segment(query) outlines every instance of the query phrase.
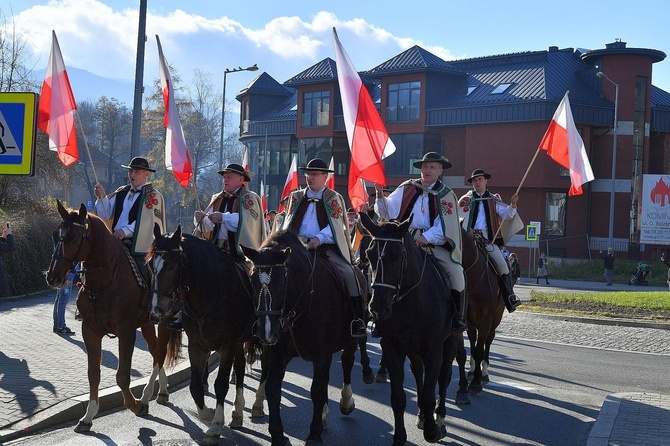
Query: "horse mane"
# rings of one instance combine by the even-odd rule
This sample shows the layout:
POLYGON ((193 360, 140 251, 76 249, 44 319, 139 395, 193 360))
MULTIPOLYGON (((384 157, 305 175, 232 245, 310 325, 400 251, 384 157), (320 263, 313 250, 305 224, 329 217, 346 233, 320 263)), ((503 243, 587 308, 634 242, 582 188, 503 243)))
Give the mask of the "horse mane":
POLYGON ((272 251, 289 247, 294 255, 299 253, 303 254, 307 254, 307 250, 306 247, 295 232, 290 230, 282 230, 273 233, 262 243, 259 249, 259 252, 263 252, 272 251))
POLYGON ((123 249, 123 243, 114 237, 105 223, 99 216, 91 213, 87 213, 87 220, 91 237, 95 239, 97 244, 94 251, 95 255, 102 258, 106 258, 109 256, 115 256, 119 249, 123 249))
POLYGON ((185 254, 192 286, 196 286, 212 292, 218 292, 228 279, 233 274, 238 274, 235 270, 236 267, 232 256, 224 252, 217 246, 213 243, 190 234, 183 234, 180 243, 185 254), (224 271, 220 270, 223 265, 224 271))

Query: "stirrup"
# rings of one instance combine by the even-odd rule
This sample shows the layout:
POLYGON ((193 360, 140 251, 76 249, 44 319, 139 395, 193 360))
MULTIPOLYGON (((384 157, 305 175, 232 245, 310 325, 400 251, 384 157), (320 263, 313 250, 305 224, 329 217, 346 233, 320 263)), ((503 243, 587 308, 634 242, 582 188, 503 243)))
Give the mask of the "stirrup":
POLYGON ((367 332, 366 328, 365 323, 362 319, 358 318, 351 321, 350 326, 350 332, 352 337, 363 337, 367 336, 367 332))

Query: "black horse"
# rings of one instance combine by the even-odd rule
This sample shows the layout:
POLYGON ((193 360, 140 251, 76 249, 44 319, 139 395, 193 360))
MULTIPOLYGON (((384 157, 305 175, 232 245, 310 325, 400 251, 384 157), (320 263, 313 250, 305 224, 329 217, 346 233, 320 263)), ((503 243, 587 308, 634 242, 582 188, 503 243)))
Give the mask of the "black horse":
POLYGON ((433 415, 435 407, 435 388, 439 379, 446 380, 448 375, 446 367, 450 368, 459 346, 460 333, 452 335, 451 322, 455 309, 450 297, 450 291, 440 275, 437 266, 424 250, 418 248, 408 230, 411 222, 411 217, 403 222, 389 222, 377 225, 366 214, 360 214, 362 223, 372 237, 367 253, 373 274, 371 309, 381 335, 381 343, 384 361, 388 369, 391 385, 391 402, 395 419, 394 445, 406 444, 407 436, 404 421, 406 398, 403 387, 405 358, 409 357, 411 369, 416 381, 419 412, 419 427, 423 424, 424 438, 429 442, 437 442, 447 434, 443 413, 438 413, 439 426, 433 415))
POLYGON ((351 337, 349 325, 353 317, 353 309, 351 300, 345 288, 331 271, 328 261, 316 250, 307 250, 296 234, 289 232, 276 232, 266 240, 258 251, 242 246, 245 255, 253 262, 251 280, 258 319, 254 332, 266 346, 268 358, 268 372, 265 389, 268 403, 269 417, 269 429, 273 446, 286 445, 289 439, 284 435, 280 413, 281 389, 287 365, 297 355, 313 364, 313 378, 310 393, 313 404, 313 414, 306 444, 321 444, 321 436, 326 423, 329 376, 333 353, 343 349, 341 358, 344 378, 340 408, 341 414, 349 415, 355 407, 351 389, 351 375, 357 344, 356 338, 351 337))
MULTIPOLYGON (((189 360, 192 367, 190 389, 201 421, 212 422, 201 444, 218 444, 224 423, 224 404, 229 385, 228 378, 234 362, 236 379, 236 393, 230 427, 237 428, 242 426, 244 409, 243 384, 245 369, 243 342, 251 339, 251 328, 255 318, 249 279, 242 266, 230 255, 209 242, 187 234, 182 234, 180 225, 172 234, 161 235, 157 225, 154 230, 155 239, 148 257, 152 276, 152 313, 161 319, 181 308, 183 326, 189 340, 188 347, 189 360), (204 397, 209 356, 212 351, 217 351, 220 357, 219 370, 215 382, 216 410, 206 408, 204 397)), ((263 416, 262 384, 252 410, 252 417, 263 416)))

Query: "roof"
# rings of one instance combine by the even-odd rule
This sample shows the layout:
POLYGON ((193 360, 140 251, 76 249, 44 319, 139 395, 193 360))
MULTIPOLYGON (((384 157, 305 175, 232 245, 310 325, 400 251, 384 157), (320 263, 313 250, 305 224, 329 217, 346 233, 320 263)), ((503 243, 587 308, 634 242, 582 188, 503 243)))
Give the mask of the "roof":
POLYGON ((416 45, 366 72, 366 74, 379 76, 381 75, 400 74, 427 71, 432 71, 444 73, 466 75, 467 73, 461 71, 443 59, 416 45))
POLYGON ((332 58, 327 58, 310 67, 286 81, 283 85, 294 87, 302 85, 332 81, 337 79, 337 72, 336 63, 332 58))
POLYGON ((267 73, 263 72, 249 84, 240 91, 236 96, 237 98, 249 93, 269 95, 282 95, 286 96, 292 94, 292 91, 279 83, 267 73))

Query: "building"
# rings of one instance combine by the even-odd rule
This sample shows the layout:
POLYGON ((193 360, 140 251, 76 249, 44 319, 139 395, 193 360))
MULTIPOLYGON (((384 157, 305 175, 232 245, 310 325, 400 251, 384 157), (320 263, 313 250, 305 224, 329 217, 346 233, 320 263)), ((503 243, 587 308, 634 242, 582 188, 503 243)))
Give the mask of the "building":
MULTIPOLYGON (((470 188, 465 180, 475 168, 483 168, 493 176, 488 185, 506 200, 517 190, 558 105, 568 89, 574 119, 584 141, 597 180, 585 185, 582 196, 568 197, 570 182, 568 173, 543 153, 539 153, 519 191, 521 215, 525 222, 541 222, 540 245, 550 256, 584 258, 608 245, 611 190, 614 184, 613 234, 615 251, 626 252, 633 258, 657 248, 639 245, 638 219, 642 174, 670 172, 670 94, 652 85, 653 64, 665 60, 666 54, 658 50, 627 47, 626 42, 616 41, 596 50, 551 47, 547 50, 490 56, 447 62, 416 45, 369 70, 360 73, 398 150, 385 161, 385 170, 391 188, 420 173, 410 165, 428 151, 442 152, 453 164, 442 180, 460 195, 470 188), (613 143, 616 139, 616 178, 612 179, 613 143), (613 133, 616 109, 618 126, 613 133)), ((335 61, 328 57, 281 84, 264 72, 236 96, 241 104, 240 140, 251 150, 251 167, 269 188, 270 208, 278 203, 292 156, 298 156, 298 166, 317 156, 328 162, 334 156, 337 189, 345 198, 349 159, 335 61)), ((521 233, 509 245, 528 246, 521 233)))

